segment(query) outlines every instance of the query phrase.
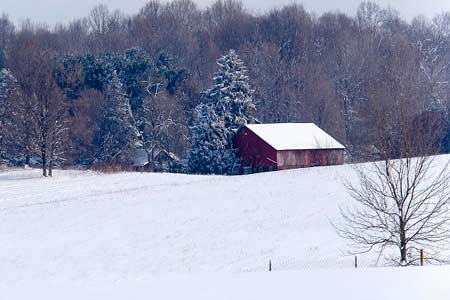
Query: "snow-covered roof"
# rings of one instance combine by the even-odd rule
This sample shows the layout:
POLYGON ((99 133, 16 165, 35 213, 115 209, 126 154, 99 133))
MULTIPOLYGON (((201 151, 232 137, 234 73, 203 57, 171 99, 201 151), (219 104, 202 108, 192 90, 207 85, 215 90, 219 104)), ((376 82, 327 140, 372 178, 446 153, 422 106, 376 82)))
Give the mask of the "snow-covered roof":
POLYGON ((148 158, 148 153, 143 149, 137 149, 133 154, 132 159, 134 168, 135 167, 139 167, 147 165, 149 163, 148 158))
POLYGON ((277 150, 297 150, 320 149, 345 149, 345 147, 313 123, 277 123, 275 124, 247 124, 246 127, 277 150))

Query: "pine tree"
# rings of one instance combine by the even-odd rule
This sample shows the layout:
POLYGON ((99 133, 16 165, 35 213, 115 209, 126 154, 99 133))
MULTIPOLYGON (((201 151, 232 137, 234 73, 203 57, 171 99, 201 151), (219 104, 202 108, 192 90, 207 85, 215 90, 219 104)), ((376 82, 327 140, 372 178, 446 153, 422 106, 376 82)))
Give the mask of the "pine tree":
POLYGON ((139 134, 136 128, 130 105, 129 99, 124 92, 123 86, 116 72, 113 72, 111 81, 109 83, 106 90, 106 100, 103 118, 98 136, 96 142, 100 148, 95 160, 96 163, 113 163, 111 162, 122 163, 130 159, 131 152, 139 146, 139 134))
POLYGON ((191 147, 189 155, 189 170, 193 173, 216 174, 226 174, 231 175, 239 173, 241 165, 237 150, 233 146, 233 140, 240 128, 244 125, 256 121, 252 115, 255 109, 252 99, 253 91, 250 87, 246 68, 234 50, 230 50, 228 54, 218 59, 219 71, 215 74, 214 81, 214 86, 203 93, 204 97, 204 102, 197 107, 194 125, 191 129, 192 133, 191 147))
POLYGON ((234 50, 230 50, 228 55, 223 56, 216 61, 219 66, 219 72, 215 74, 214 81, 215 85, 204 93, 206 97, 213 106, 217 114, 222 117, 225 123, 225 127, 230 129, 234 134, 239 130, 241 126, 246 124, 255 120, 252 115, 255 109, 252 99, 254 91, 250 88, 249 81, 247 74, 247 70, 243 63, 234 50))

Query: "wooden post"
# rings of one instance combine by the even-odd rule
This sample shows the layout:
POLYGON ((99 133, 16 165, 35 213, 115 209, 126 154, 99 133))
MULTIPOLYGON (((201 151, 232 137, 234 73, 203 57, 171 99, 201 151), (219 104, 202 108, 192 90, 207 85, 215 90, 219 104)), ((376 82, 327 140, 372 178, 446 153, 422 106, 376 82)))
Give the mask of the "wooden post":
POLYGON ((424 250, 422 249, 420 249, 420 265, 423 266, 424 266, 424 250))
POLYGON ((358 263, 357 256, 355 256, 354 265, 356 270, 357 266, 358 268, 358 263))
POLYGON ((269 272, 273 271, 272 270, 272 267, 271 260, 269 260, 269 272))

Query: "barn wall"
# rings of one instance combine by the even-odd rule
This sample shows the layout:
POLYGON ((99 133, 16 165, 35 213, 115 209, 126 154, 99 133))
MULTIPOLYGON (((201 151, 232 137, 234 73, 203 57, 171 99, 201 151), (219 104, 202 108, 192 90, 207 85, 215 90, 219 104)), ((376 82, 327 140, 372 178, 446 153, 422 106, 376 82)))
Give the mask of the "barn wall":
POLYGON ((319 149, 317 150, 286 150, 277 152, 277 169, 280 170, 294 168, 310 167, 317 166, 336 165, 343 164, 344 160, 344 151, 341 149, 319 149))
POLYGON ((261 167, 264 168, 271 168, 276 169, 277 165, 277 154, 276 150, 254 133, 248 129, 244 127, 238 133, 234 141, 234 146, 239 149, 240 156, 243 161, 244 166, 248 167, 252 167, 256 169, 261 167))

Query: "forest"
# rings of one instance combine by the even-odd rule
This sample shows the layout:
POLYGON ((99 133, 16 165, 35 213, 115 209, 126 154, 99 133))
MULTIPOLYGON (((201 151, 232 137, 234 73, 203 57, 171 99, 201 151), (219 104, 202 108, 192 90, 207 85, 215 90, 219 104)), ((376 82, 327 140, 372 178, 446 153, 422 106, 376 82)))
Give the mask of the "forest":
MULTIPOLYGON (((153 161, 163 151, 177 158, 175 162, 162 171, 182 172, 189 154, 196 108, 203 100, 218 70, 217 60, 233 49, 245 65, 255 110, 254 118, 262 123, 293 122, 313 122, 347 146, 346 161, 353 162, 374 160, 380 152, 379 133, 384 132, 391 145, 401 144, 405 128, 412 132, 429 123, 436 124, 443 133, 435 143, 440 152, 448 152, 450 80, 450 13, 443 13, 431 19, 419 16, 409 21, 402 19, 397 11, 384 8, 370 2, 362 2, 354 16, 333 12, 317 15, 307 11, 299 4, 293 4, 257 14, 249 11, 240 0, 219 0, 205 8, 199 8, 192 0, 177 0, 167 3, 151 0, 134 15, 109 10, 105 5, 95 6, 87 16, 54 26, 26 21, 15 25, 5 13, 0 20, 0 164, 11 165, 39 164, 49 167, 50 176, 53 167, 90 167, 123 166, 130 157, 119 147, 126 144, 145 149, 153 161), (398 125, 408 119, 407 127, 398 125)), ((393 150, 388 154, 394 157, 400 155, 393 150)))

